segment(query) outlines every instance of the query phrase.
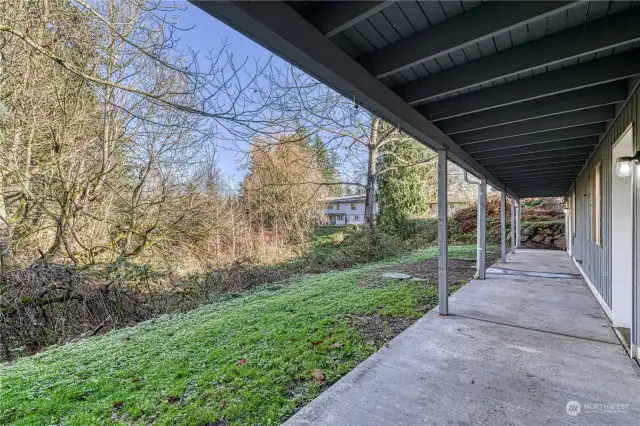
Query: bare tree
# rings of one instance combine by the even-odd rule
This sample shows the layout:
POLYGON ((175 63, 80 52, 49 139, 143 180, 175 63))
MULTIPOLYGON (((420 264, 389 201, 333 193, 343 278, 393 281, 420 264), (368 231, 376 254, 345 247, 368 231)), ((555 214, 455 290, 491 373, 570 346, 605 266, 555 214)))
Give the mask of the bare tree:
POLYGON ((0 129, 0 168, 3 199, 0 205, 0 238, 6 265, 10 263, 11 245, 30 250, 29 258, 37 248, 46 261, 61 255, 78 264, 92 264, 101 256, 135 257, 165 240, 164 236, 181 220, 198 210, 189 189, 203 180, 197 172, 213 150, 212 141, 221 131, 236 138, 271 137, 299 126, 292 115, 281 113, 291 90, 283 82, 290 81, 268 60, 263 63, 245 61, 237 64, 224 45, 203 55, 178 49, 177 40, 182 30, 170 15, 185 6, 147 0, 90 2, 82 1, 42 0, 0 5, 0 99, 7 113, 0 129))

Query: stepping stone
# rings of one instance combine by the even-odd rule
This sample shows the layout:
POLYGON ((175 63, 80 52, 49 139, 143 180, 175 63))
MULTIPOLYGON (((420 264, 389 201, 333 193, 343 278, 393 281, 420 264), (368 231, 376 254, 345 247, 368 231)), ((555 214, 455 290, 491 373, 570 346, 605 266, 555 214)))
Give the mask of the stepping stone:
POLYGON ((396 272, 388 272, 388 273, 381 274, 383 278, 387 278, 397 280, 402 280, 411 279, 412 277, 413 276, 407 274, 396 272))

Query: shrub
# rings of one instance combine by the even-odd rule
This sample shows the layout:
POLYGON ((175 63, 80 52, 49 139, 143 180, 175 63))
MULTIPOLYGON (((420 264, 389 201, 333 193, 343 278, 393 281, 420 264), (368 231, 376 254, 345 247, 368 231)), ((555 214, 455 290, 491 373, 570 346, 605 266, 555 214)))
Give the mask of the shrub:
POLYGON ((391 234, 382 230, 377 230, 373 233, 361 227, 355 226, 353 227, 345 227, 342 239, 337 248, 333 250, 317 250, 311 253, 307 270, 310 272, 320 272, 332 269, 341 269, 373 261, 380 260, 395 256, 404 251, 407 247, 399 236, 391 234))

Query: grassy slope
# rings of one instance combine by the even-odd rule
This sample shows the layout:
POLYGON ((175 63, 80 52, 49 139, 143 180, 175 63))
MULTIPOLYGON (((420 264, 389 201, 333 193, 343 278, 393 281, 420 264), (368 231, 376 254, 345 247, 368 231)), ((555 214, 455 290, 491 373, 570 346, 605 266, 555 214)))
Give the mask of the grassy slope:
MULTIPOLYGON (((381 286, 357 285, 374 270, 397 263, 424 259, 435 255, 435 248, 413 252, 399 259, 338 272, 299 277, 283 283, 269 284, 242 296, 202 307, 185 314, 166 316, 132 327, 48 350, 40 354, 0 366, 0 424, 95 424, 112 423, 116 419, 123 423, 146 424, 213 424, 227 420, 233 424, 278 424, 378 349, 376 343, 364 340, 346 319, 351 315, 378 314, 415 319, 437 304, 437 286, 413 282, 388 282, 381 286), (311 372, 317 368, 327 373, 327 383, 320 384, 311 380, 311 372), (310 342, 322 342, 316 347, 310 342)), ((473 247, 451 247, 453 256, 468 257, 473 247)))

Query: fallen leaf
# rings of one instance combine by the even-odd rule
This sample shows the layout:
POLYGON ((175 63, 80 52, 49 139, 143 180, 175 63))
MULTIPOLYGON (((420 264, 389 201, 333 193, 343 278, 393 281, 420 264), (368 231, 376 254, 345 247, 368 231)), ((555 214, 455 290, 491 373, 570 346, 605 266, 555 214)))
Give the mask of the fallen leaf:
POLYGON ((124 401, 115 401, 117 402, 113 402, 112 405, 113 408, 117 409, 121 408, 124 404, 124 401))
POLYGON ((314 380, 318 382, 324 382, 326 379, 326 375, 323 371, 319 370, 315 370, 311 373, 313 380, 314 380))
POLYGON ((243 358, 239 360, 238 363, 240 365, 245 365, 247 363, 247 359, 245 358, 243 358))
POLYGON ((321 341, 312 341, 311 344, 312 342, 312 347, 316 347, 320 345, 323 342, 321 341))
POLYGON ((174 404, 181 401, 181 397, 174 396, 170 396, 167 398, 167 402, 170 404, 174 404))

